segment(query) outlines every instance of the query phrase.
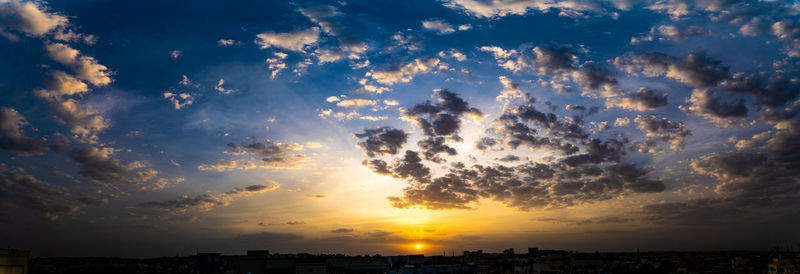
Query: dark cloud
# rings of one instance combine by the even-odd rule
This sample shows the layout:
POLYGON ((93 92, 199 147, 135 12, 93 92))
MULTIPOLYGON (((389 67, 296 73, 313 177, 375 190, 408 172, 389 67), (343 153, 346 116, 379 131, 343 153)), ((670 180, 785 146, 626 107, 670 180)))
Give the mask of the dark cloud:
POLYGON ((581 117, 584 117, 589 116, 598 112, 599 112, 600 108, 595 106, 590 107, 586 107, 581 105, 577 105, 567 104, 565 107, 566 110, 577 111, 579 112, 581 117))
MULTIPOLYGON (((684 202, 670 202, 647 205, 642 208, 642 212, 650 219, 661 222, 694 225, 718 225, 722 223, 750 223, 774 214, 763 214, 764 210, 772 212, 779 212, 783 209, 796 208, 800 199, 800 159, 797 155, 800 148, 800 122, 794 119, 778 122, 777 130, 755 135, 752 139, 740 140, 736 145, 736 149, 728 152, 716 152, 705 155, 690 163, 693 170, 699 174, 711 176, 719 182, 714 189, 715 197, 697 199, 684 202)), ((773 226, 775 221, 782 222, 787 220, 773 220, 773 226)))
POLYGON ((70 142, 68 138, 62 134, 60 133, 56 133, 51 136, 51 143, 49 149, 52 151, 56 152, 60 152, 65 150, 69 148, 70 142))
POLYGON ((351 233, 355 231, 355 229, 349 228, 341 228, 337 229, 331 230, 332 233, 351 233))
POLYGON ((639 129, 646 133, 646 137, 670 143, 670 148, 675 151, 682 151, 685 143, 685 139, 691 135, 691 131, 685 127, 683 123, 670 121, 666 118, 660 118, 651 115, 649 116, 637 116, 634 120, 638 125, 639 129))
MULTIPOLYGON (((406 180, 408 184, 403 190, 403 195, 388 198, 393 206, 402 208, 418 206, 430 209, 470 209, 474 203, 481 199, 495 200, 511 207, 524 210, 535 208, 557 208, 610 199, 626 193, 646 193, 663 191, 666 187, 661 181, 649 179, 646 170, 635 165, 624 162, 626 140, 609 140, 591 139, 583 129, 584 123, 579 117, 559 117, 552 113, 544 113, 535 109, 533 99, 528 96, 523 104, 507 106, 505 112, 493 122, 493 127, 487 131, 490 136, 480 138, 476 147, 484 151, 509 149, 513 150, 523 144, 535 150, 543 149, 562 153, 549 162, 530 161, 511 166, 503 164, 483 165, 478 164, 468 167, 460 162, 451 164, 445 173, 435 176, 428 164, 442 164, 436 161, 424 162, 419 152, 407 150, 404 156, 396 158, 391 166, 383 161, 364 161, 377 172, 406 180), (500 141, 491 135, 500 136, 500 141)), ((411 113, 438 114, 441 107, 428 103, 417 105, 411 113)), ((501 161, 519 161, 519 157, 509 155, 501 161)), ((426 127, 421 125, 420 130, 425 132, 426 127)), ((430 131, 431 135, 436 136, 435 131, 430 131)))
POLYGON ((711 31, 698 26, 693 26, 683 27, 671 25, 662 25, 660 26, 654 27, 647 33, 631 39, 631 44, 638 44, 646 41, 661 40, 670 40, 674 42, 685 42, 688 38, 698 36, 710 35, 711 31))
POLYGON ((632 218, 625 218, 614 216, 607 216, 605 217, 601 217, 581 219, 557 218, 543 218, 531 219, 534 221, 569 224, 570 225, 577 225, 600 224, 615 224, 628 223, 636 220, 632 218))
POLYGON ((245 197, 259 193, 263 193, 277 189, 279 185, 273 182, 268 185, 253 185, 242 188, 238 187, 224 193, 218 194, 212 194, 208 193, 202 194, 192 197, 188 196, 184 196, 178 199, 173 200, 146 202, 138 204, 140 207, 153 208, 168 211, 175 214, 181 214, 190 211, 195 211, 202 212, 209 211, 216 207, 227 206, 237 197, 245 197))
POLYGON ((800 79, 796 75, 792 75, 782 72, 778 72, 767 76, 760 74, 755 74, 737 73, 728 79, 720 83, 720 88, 730 93, 737 94, 747 94, 751 95, 756 103, 761 106, 773 108, 782 106, 788 102, 795 100, 800 93, 800 79))
MULTIPOLYGON (((578 148, 573 143, 563 142, 561 140, 577 140, 584 139, 589 136, 583 128, 585 122, 582 118, 574 116, 558 117, 554 114, 541 112, 535 108, 533 98, 527 95, 526 103, 508 107, 502 115, 493 122, 494 126, 491 131, 503 140, 504 144, 513 150, 522 145, 535 149, 544 148, 559 151, 567 155, 577 152, 578 148)), ((483 143, 482 146, 487 146, 491 143, 483 143)), ((500 144, 495 142, 491 145, 500 144)))
POLYGON ((331 20, 334 16, 336 16, 340 14, 335 7, 328 5, 321 5, 307 8, 302 8, 299 10, 301 14, 307 17, 311 21, 319 25, 322 30, 332 35, 337 35, 341 33, 342 29, 335 21, 331 20))
POLYGON ((515 155, 507 155, 503 157, 496 160, 503 162, 513 162, 521 160, 519 159, 521 158, 515 155))
POLYGON ((576 69, 575 64, 578 58, 574 52, 569 47, 535 47, 533 51, 535 55, 535 65, 538 72, 545 75, 557 74, 570 72, 576 69))
POLYGON ((373 157, 384 154, 391 155, 397 154, 406 142, 408 137, 404 131, 387 127, 380 127, 372 129, 364 129, 363 133, 358 133, 354 136, 359 139, 365 139, 357 144, 363 148, 369 157, 373 157))
POLYGON ((114 149, 110 148, 84 147, 72 150, 70 153, 71 158, 76 162, 82 165, 79 173, 84 176, 91 178, 101 183, 119 183, 125 181, 131 168, 124 164, 119 160, 113 157, 114 149))
POLYGON ((573 80, 585 88, 592 90, 604 90, 613 94, 615 91, 613 90, 618 83, 615 75, 608 69, 592 61, 588 61, 580 66, 579 68, 572 73, 573 80))
POLYGON ((21 220, 23 216, 16 216, 14 208, 18 208, 30 210, 49 220, 56 220, 61 216, 72 214, 87 206, 95 206, 107 203, 108 197, 101 195, 96 195, 92 196, 76 192, 68 188, 48 183, 40 180, 21 168, 12 167, 5 164, 0 164, 0 204, 6 212, 12 213, 21 220))
POLYGON ((251 137, 254 142, 237 144, 232 143, 226 144, 231 154, 236 155, 252 154, 261 157, 263 162, 267 164, 272 164, 289 163, 293 162, 298 158, 303 158, 303 156, 299 154, 290 154, 287 152, 296 151, 302 149, 301 145, 293 143, 279 142, 273 142, 270 140, 266 140, 262 142, 255 141, 255 137, 251 137))
POLYGON ((243 158, 221 159, 213 163, 199 165, 197 169, 204 170, 214 170, 220 172, 227 170, 238 169, 265 168, 292 168, 297 166, 307 156, 295 152, 305 148, 300 144, 288 142, 274 142, 268 139, 263 142, 257 141, 256 137, 249 137, 250 142, 243 142, 239 144, 233 143, 227 144, 228 151, 226 153, 234 156, 247 157, 247 156, 261 158, 257 160, 253 158, 243 158))
POLYGON ((14 151, 23 154, 41 153, 44 149, 43 142, 32 138, 25 135, 22 130, 23 126, 27 125, 28 123, 24 117, 19 112, 12 108, 6 107, 2 107, 0 110, 0 149, 4 149, 14 151))
POLYGON ((444 161, 437 154, 444 153, 452 156, 457 154, 456 150, 446 144, 446 140, 461 141, 461 139, 458 135, 461 125, 461 120, 463 116, 469 116, 475 119, 482 119, 483 113, 476 108, 472 107, 465 101, 456 94, 443 88, 434 94, 438 97, 436 102, 427 101, 405 109, 403 118, 414 123, 423 133, 427 138, 418 142, 425 159, 436 162, 444 161))
POLYGON ((678 106, 685 112, 705 117, 713 121, 715 124, 726 127, 736 123, 730 119, 745 118, 749 110, 745 105, 744 100, 740 98, 732 99, 722 99, 716 96, 707 90, 694 89, 691 96, 687 101, 691 104, 688 106, 678 106))
POLYGON ((728 67, 722 66, 720 61, 709 56, 703 51, 689 53, 682 59, 680 59, 660 53, 627 53, 615 59, 614 64, 620 69, 632 75, 644 75, 650 77, 664 76, 696 87, 712 87, 717 85, 721 81, 728 78, 728 67))
POLYGON ((641 88, 633 93, 620 97, 614 97, 606 99, 606 107, 616 107, 633 110, 643 111, 647 111, 668 105, 667 93, 658 92, 650 89, 641 88))
POLYGON ((424 156, 426 160, 427 160, 439 163, 445 161, 437 155, 440 153, 445 153, 448 155, 452 156, 457 154, 457 150, 445 144, 445 137, 428 137, 418 142, 418 145, 424 156))

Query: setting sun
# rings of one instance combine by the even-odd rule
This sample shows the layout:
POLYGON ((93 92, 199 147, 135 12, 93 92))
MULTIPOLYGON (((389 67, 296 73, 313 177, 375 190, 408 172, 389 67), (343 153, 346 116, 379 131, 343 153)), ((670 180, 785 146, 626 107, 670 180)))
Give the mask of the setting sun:
POLYGON ((416 244, 415 247, 417 249, 422 249, 423 245, 422 247, 422 244, 416 244))

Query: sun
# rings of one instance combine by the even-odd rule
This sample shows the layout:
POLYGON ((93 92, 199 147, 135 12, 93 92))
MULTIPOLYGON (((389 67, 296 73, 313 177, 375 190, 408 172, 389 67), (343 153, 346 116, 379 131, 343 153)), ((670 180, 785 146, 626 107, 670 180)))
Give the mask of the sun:
POLYGON ((415 247, 417 249, 422 249, 423 245, 421 244, 416 244, 415 247))

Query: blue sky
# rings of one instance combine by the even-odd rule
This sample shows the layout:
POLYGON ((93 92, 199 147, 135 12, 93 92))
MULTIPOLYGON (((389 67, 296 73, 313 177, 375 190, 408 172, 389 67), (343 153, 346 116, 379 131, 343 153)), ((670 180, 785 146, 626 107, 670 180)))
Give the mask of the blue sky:
POLYGON ((2 242, 48 256, 77 255, 163 256, 200 249, 234 253, 251 248, 267 248, 281 252, 331 252, 404 254, 421 242, 431 254, 447 249, 527 247, 585 250, 682 249, 765 249, 799 240, 788 228, 795 224, 800 191, 798 152, 800 135, 800 80, 797 63, 800 52, 800 4, 794 1, 678 0, 561 0, 493 1, 473 0, 374 2, 184 1, 156 2, 0 0, 0 149, 0 219, 4 224, 2 242))

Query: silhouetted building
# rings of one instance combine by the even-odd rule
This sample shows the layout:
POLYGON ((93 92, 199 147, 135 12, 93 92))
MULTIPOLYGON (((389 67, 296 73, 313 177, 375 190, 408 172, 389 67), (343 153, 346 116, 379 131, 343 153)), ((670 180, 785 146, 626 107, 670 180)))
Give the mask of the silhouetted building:
POLYGON ((222 258, 220 253, 199 253, 195 255, 198 272, 204 274, 210 274, 223 273, 225 269, 225 262, 222 258))
POLYGON ((28 272, 29 251, 18 250, 14 249, 0 249, 0 274, 27 274, 28 272))

